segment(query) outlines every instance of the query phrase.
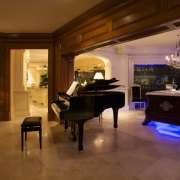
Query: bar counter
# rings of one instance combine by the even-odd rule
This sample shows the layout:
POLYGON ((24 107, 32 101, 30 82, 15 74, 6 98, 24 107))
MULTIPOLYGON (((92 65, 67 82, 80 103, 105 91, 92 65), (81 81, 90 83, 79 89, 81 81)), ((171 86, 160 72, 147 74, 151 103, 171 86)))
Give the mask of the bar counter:
POLYGON ((142 124, 143 125, 147 125, 149 122, 154 121, 162 122, 175 125, 180 125, 180 92, 179 90, 177 91, 163 90, 165 91, 158 91, 150 92, 146 93, 146 94, 148 98, 148 105, 145 111, 145 119, 142 124))

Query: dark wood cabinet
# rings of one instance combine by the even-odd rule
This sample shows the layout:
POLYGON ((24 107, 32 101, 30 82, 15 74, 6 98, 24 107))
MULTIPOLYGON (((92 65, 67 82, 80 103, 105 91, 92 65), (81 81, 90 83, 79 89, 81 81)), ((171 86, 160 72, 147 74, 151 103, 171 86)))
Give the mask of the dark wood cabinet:
POLYGON ((145 117, 146 115, 144 122, 141 124, 146 125, 152 121, 156 121, 171 124, 176 125, 180 125, 180 109, 179 111, 180 103, 180 92, 162 91, 156 91, 148 93, 147 92, 148 100, 148 105, 145 111, 145 117))

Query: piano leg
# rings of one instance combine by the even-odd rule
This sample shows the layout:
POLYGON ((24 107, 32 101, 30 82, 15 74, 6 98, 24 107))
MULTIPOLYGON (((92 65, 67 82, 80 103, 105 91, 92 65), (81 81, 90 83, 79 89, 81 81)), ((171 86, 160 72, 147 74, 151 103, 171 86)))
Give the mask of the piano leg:
POLYGON ((147 116, 146 114, 146 116, 143 122, 142 121, 142 125, 149 125, 147 124, 151 122, 151 121, 148 114, 147 116))
POLYGON ((117 121, 118 123, 118 112, 119 108, 118 107, 114 107, 111 109, 113 109, 114 123, 114 128, 117 128, 118 126, 117 121))
POLYGON ((79 151, 83 150, 83 130, 85 121, 83 120, 81 121, 77 121, 78 127, 78 149, 79 151))
POLYGON ((76 141, 77 138, 76 137, 77 134, 76 125, 74 121, 72 121, 71 124, 71 133, 73 137, 73 141, 76 141))
POLYGON ((68 122, 69 121, 65 120, 65 132, 68 128, 68 122))

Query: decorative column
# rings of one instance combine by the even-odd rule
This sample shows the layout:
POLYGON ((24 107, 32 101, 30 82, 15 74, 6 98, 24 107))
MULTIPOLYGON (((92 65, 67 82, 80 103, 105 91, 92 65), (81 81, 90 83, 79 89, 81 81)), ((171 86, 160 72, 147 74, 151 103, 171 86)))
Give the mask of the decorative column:
POLYGON ((119 80, 118 84, 123 85, 118 88, 120 92, 121 91, 125 93, 125 105, 123 109, 125 110, 129 110, 129 83, 128 81, 129 77, 128 70, 129 66, 128 57, 126 46, 122 45, 119 46, 115 48, 115 52, 118 56, 118 67, 116 67, 116 72, 118 72, 118 77, 117 77, 119 80))
POLYGON ((25 50, 11 50, 11 82, 12 80, 11 87, 11 96, 12 101, 11 106, 11 117, 28 116, 30 115, 29 100, 29 93, 26 89, 27 68, 27 62, 28 64, 27 58, 25 61, 24 59, 25 55, 24 57, 25 50))

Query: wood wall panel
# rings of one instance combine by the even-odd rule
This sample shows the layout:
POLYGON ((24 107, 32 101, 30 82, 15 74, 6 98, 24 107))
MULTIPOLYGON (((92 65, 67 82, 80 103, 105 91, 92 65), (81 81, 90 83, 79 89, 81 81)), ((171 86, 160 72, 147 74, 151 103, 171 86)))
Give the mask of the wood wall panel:
POLYGON ((0 122, 1 120, 5 120, 4 117, 4 113, 2 112, 5 112, 5 79, 6 81, 5 76, 5 66, 4 57, 3 59, 4 54, 3 49, 4 49, 2 44, 0 44, 0 122))
POLYGON ((134 34, 123 37, 118 39, 118 41, 122 43, 127 42, 131 40, 135 40, 140 38, 147 37, 151 34, 151 35, 155 35, 161 32, 165 32, 170 29, 166 26, 161 26, 156 28, 155 28, 142 32, 141 32, 134 34))
POLYGON ((83 29, 91 24, 95 24, 96 22, 101 20, 109 16, 120 9, 122 9, 130 4, 138 2, 140 0, 104 0, 104 1, 93 8, 84 13, 78 17, 74 19, 70 22, 66 24, 62 27, 58 29, 53 33, 54 37, 58 38, 62 36, 68 32, 68 33, 72 33, 76 31, 81 31, 79 30, 83 29))
POLYGON ((74 58, 70 59, 68 59, 68 89, 74 80, 74 58))
POLYGON ((59 82, 59 87, 58 91, 65 92, 67 91, 68 87, 68 68, 67 70, 68 64, 67 59, 61 56, 61 57, 62 58, 58 59, 59 63, 59 73, 58 71, 60 78, 60 82, 59 80, 60 84, 59 82))
POLYGON ((5 82, 4 73, 4 67, 3 52, 3 47, 4 46, 0 45, 0 105, 2 105, 4 101, 4 90, 5 86, 4 88, 5 85, 4 80, 5 82))
POLYGON ((8 70, 9 68, 9 62, 6 61, 6 51, 5 44, 1 44, 0 47, 0 122, 1 120, 5 121, 10 120, 10 106, 9 85, 9 80, 10 74, 8 70))
POLYGON ((76 47, 77 49, 76 45, 77 47, 77 43, 78 39, 76 38, 78 38, 76 34, 71 34, 73 35, 69 35, 62 39, 61 40, 59 45, 60 49, 62 52, 66 52, 68 48, 69 49, 72 49, 72 51, 75 50, 76 47))
POLYGON ((176 8, 176 7, 180 6, 180 0, 168 0, 168 9, 176 8))
POLYGON ((97 36, 103 35, 104 34, 108 32, 108 26, 106 22, 105 24, 99 25, 99 26, 92 29, 89 29, 89 30, 85 32, 80 34, 80 42, 82 42, 96 37, 97 36))
POLYGON ((112 20, 112 30, 114 30, 119 28, 123 28, 123 27, 128 25, 129 24, 134 23, 141 20, 157 14, 158 12, 158 0, 153 0, 155 1, 149 1, 147 2, 143 1, 137 4, 126 9, 126 11, 118 12, 120 13, 115 14, 116 18, 112 20), (141 8, 138 8, 139 7, 141 8), (129 13, 130 12, 132 13, 129 13))
MULTIPOLYGON (((69 60, 61 55, 61 44, 58 40, 55 45, 55 59, 54 66, 55 66, 53 74, 54 74, 54 100, 58 99, 58 92, 66 92, 74 78, 74 68, 73 61, 71 59, 69 60), (73 79, 72 77, 73 74, 73 79)), ((53 114, 52 116, 55 121, 60 122, 59 120, 53 112, 53 114)))
POLYGON ((73 61, 71 56, 71 58, 63 56, 62 57, 60 46, 60 42, 57 42, 55 46, 55 56, 56 54, 55 61, 55 69, 54 73, 55 79, 55 93, 57 97, 57 92, 61 91, 62 92, 66 92, 68 89, 74 78, 74 66, 73 61))

